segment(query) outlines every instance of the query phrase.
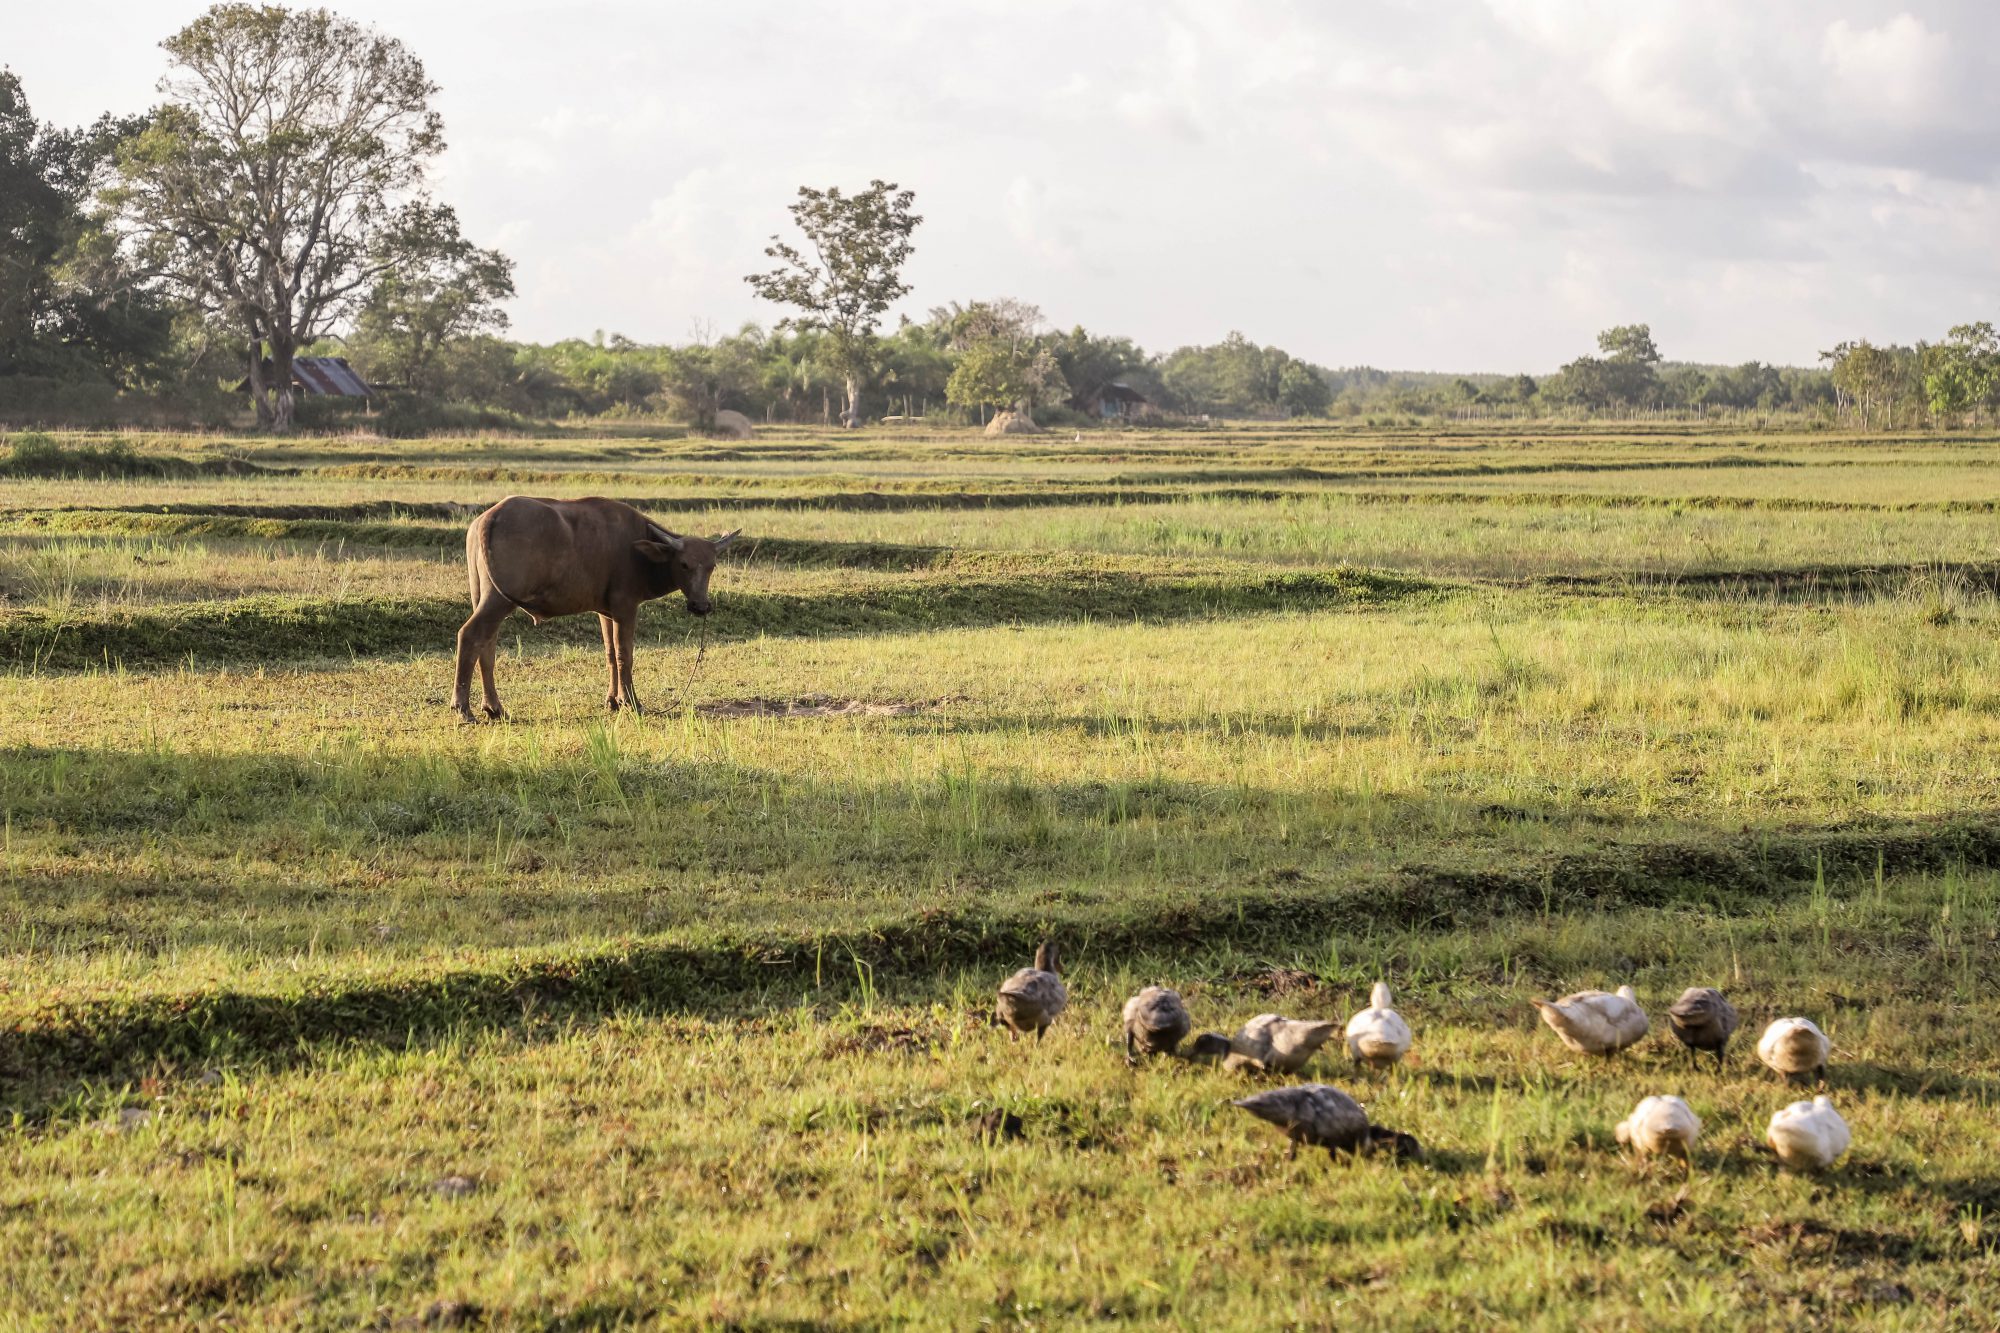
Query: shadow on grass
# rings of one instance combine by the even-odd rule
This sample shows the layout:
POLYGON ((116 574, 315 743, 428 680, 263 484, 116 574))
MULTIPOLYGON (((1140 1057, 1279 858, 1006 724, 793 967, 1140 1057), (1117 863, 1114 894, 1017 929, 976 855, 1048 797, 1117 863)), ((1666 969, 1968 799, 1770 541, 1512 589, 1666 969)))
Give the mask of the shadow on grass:
MULTIPOLYGON (((44 1119, 93 1086, 217 1063, 281 1069, 355 1043, 397 1049, 472 1031, 591 1021, 613 1013, 720 1013, 790 1002, 810 988, 841 996, 865 974, 869 989, 1015 965, 1052 931, 1085 956, 1116 958, 1199 949, 1284 949, 1352 934, 1461 927, 1508 913, 1713 901, 1719 881, 1742 909, 1755 911, 1826 876, 2000 864, 2000 820, 1986 819, 1753 838, 1720 835, 1697 843, 1598 846, 1558 856, 1521 856, 1468 869, 1416 864, 1344 875, 1338 883, 1229 888, 1227 845, 1201 860, 1217 813, 1278 795, 1162 782, 1127 791, 1082 785, 988 791, 973 835, 962 790, 804 783, 770 793, 771 774, 719 765, 528 768, 463 757, 441 770, 432 759, 365 754, 311 757, 21 750, 0 753, 0 789, 19 835, 143 829, 191 848, 200 837, 255 846, 264 832, 321 825, 330 846, 395 847, 440 832, 457 846, 461 827, 485 839, 503 795, 515 816, 574 806, 582 794, 612 809, 598 783, 655 784, 674 793, 669 812, 698 808, 707 846, 678 828, 595 828, 622 846, 667 848, 683 877, 730 874, 739 885, 845 848, 830 874, 890 885, 873 917, 848 900, 836 929, 709 918, 698 937, 513 948, 516 932, 470 960, 303 973, 292 988, 265 992, 229 987, 108 999, 48 998, 0 1031, 0 1108, 44 1119), (1090 864, 1113 896, 995 891, 1090 864), (1141 883, 1163 844, 1184 888, 1117 889, 1141 883), (926 887, 964 878, 983 887, 940 909, 926 887), (780 818, 753 818, 745 791, 775 798, 780 818), (1109 833, 1139 810, 1149 822, 1128 840, 1109 833), (425 807, 423 791, 452 793, 425 807), (410 820, 399 834, 380 821, 410 820)), ((126 893, 182 896, 157 916, 222 921, 244 914, 227 887, 201 882, 167 887, 139 878, 106 885, 113 908, 126 893)), ((1857 1085, 1937 1097, 1992 1097, 1986 1084, 1856 1065, 1857 1085)), ((18 931, 38 933, 36 901, 59 902, 64 882, 18 879, 18 931)), ((291 910, 320 908, 291 882, 256 890, 291 910)), ((535 881, 524 880, 506 918, 533 907, 535 881)), ((1486 1081, 1421 1071, 1431 1081, 1491 1091, 1486 1081)), ((283 924, 256 921, 252 933, 283 938, 283 924)))
MULTIPOLYGON (((718 592, 705 632, 720 641, 769 636, 884 634, 1086 620, 1161 621, 1270 612, 1378 607, 1442 593, 1432 582, 1349 568, 1295 573, 1136 561, 1100 561, 994 553, 954 557, 945 577, 870 580, 847 589, 810 594, 718 592)), ((139 609, 69 614, 21 610, 0 621, 0 665, 46 672, 113 666, 135 669, 207 663, 266 664, 394 653, 449 652, 469 610, 463 597, 347 600, 259 596, 221 603, 177 603, 139 609)), ((536 642, 594 644, 600 642, 596 618, 585 614, 551 621, 532 632, 536 642)), ((666 617, 657 611, 641 620, 647 640, 658 643, 666 617)), ((669 612, 683 637, 691 623, 669 612)))
MULTIPOLYGON (((1926 1099, 1971 1100, 1990 1105, 2000 1101, 2000 1081, 1982 1078, 1970 1078, 1936 1068, 1896 1068, 1872 1062, 1847 1061, 1837 1058, 1827 1068, 1828 1095, 1837 1097, 1850 1090, 1926 1099)), ((1801 1100, 1809 1099, 1818 1091, 1814 1086, 1782 1084, 1774 1073, 1773 1082, 1801 1100)))
POLYGON ((2000 562, 1941 561, 1900 564, 1854 565, 1827 564, 1784 568, 1589 575, 1546 575, 1521 581, 1516 586, 1619 596, 1643 593, 1694 600, 1815 605, 1868 602, 1920 593, 2000 593, 2000 562))
MULTIPOLYGON (((1002 510, 1114 505, 1161 505, 1191 500, 1267 502, 1301 494, 1300 490, 1275 487, 1201 487, 1194 489, 1075 488, 1055 485, 1031 489, 846 491, 797 489, 811 485, 812 477, 742 482, 744 488, 720 492, 618 497, 623 502, 670 521, 675 513, 772 510, 852 512, 894 512, 1002 510)), ((118 522, 118 516, 172 515, 247 520, 317 521, 335 523, 391 519, 469 522, 488 502, 372 500, 341 503, 237 503, 194 501, 157 506, 131 505, 0 511, 0 517, 12 522, 81 523, 86 515, 104 515, 100 522, 118 522)), ((587 475, 547 474, 547 481, 588 481, 587 475)), ((422 479, 420 469, 393 474, 422 479)), ((455 468, 441 479, 450 480, 466 475, 455 468)))
MULTIPOLYGON (((37 549, 56 542, 84 541, 121 542, 176 540, 248 542, 264 546, 275 541, 322 547, 337 543, 340 555, 356 555, 371 551, 416 551, 428 557, 460 562, 464 548, 466 523, 400 522, 210 516, 176 511, 172 513, 44 510, 16 514, 6 521, 24 531, 0 532, 0 548, 37 549)), ((785 567, 849 568, 909 571, 949 564, 954 554, 944 547, 878 542, 847 542, 749 536, 733 546, 726 564, 764 564, 785 567)))

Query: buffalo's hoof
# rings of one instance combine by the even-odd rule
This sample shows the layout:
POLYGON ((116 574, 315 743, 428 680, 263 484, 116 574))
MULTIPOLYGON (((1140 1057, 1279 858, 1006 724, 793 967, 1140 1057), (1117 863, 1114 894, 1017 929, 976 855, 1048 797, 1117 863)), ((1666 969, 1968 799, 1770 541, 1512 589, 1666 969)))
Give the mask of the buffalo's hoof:
POLYGON ((502 720, 507 716, 503 707, 496 703, 484 705, 482 710, 487 718, 493 720, 502 720))
POLYGON ((620 701, 615 697, 608 697, 605 702, 609 712, 616 713, 620 707, 620 701))

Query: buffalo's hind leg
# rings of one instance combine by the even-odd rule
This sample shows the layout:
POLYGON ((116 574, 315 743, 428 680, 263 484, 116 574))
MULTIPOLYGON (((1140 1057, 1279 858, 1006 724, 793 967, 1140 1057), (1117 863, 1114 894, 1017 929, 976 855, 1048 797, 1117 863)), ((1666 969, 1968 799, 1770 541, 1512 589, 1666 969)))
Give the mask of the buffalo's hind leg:
POLYGON ((493 656, 500 623, 516 608, 495 590, 489 588, 458 634, 453 705, 465 723, 475 721, 470 706, 471 677, 476 663, 480 668, 486 696, 486 711, 490 717, 501 716, 499 700, 493 684, 493 656))

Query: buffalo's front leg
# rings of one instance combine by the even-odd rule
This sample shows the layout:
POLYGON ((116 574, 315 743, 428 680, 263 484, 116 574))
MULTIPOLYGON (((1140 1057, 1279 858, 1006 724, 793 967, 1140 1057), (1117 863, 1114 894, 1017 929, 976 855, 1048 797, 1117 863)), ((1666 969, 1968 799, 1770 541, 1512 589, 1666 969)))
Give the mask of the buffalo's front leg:
POLYGON ((636 621, 636 608, 624 610, 612 618, 612 626, 615 648, 615 672, 618 683, 618 691, 625 706, 635 713, 643 712, 633 684, 633 667, 636 621))
POLYGON ((513 605, 494 590, 489 589, 459 632, 457 640, 456 673, 453 706, 465 722, 475 721, 470 706, 470 687, 472 673, 476 663, 482 669, 488 716, 500 716, 500 704, 493 683, 492 655, 500 624, 514 609, 513 605))
POLYGON ((605 701, 609 710, 613 712, 618 710, 621 700, 619 664, 614 620, 610 616, 599 613, 601 635, 607 664, 608 676, 607 694, 605 701))

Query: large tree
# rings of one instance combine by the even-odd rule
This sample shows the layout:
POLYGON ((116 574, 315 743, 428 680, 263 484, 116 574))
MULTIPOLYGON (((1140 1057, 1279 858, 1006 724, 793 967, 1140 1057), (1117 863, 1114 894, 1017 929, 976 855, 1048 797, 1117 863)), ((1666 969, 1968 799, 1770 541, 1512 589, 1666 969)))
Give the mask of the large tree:
POLYGON ((805 251, 774 234, 765 254, 779 262, 776 268, 744 278, 761 298, 798 310, 778 326, 825 333, 827 352, 845 382, 847 405, 842 420, 849 428, 860 424, 860 385, 873 368, 877 326, 890 305, 911 290, 901 279, 901 269, 914 249, 910 236, 923 219, 911 211, 915 193, 879 179, 849 196, 836 187, 823 190, 800 186, 798 201, 788 208, 806 243, 805 251))
POLYGON ((59 379, 98 378, 128 385, 166 352, 173 314, 125 265, 89 203, 118 141, 142 129, 144 117, 102 117, 87 129, 63 130, 34 120, 17 75, 0 68, 0 373, 39 374, 59 379))
POLYGON ((1054 353, 1043 335, 1045 320, 1039 308, 1025 301, 1007 298, 932 311, 932 320, 948 330, 948 347, 958 358, 945 390, 948 401, 967 406, 1009 407, 1031 420, 1036 405, 1067 396, 1069 390, 1054 353))
POLYGON ((402 225, 384 236, 383 251, 393 265, 375 282, 356 319, 356 338, 372 352, 371 363, 416 392, 437 394, 442 388, 437 371, 439 353, 450 343, 476 335, 504 331, 509 321, 499 302, 514 296, 513 262, 498 251, 477 248, 460 234, 454 212, 447 207, 405 209, 402 225))
POLYGON ((1893 426, 1908 409, 1923 410, 1924 389, 1921 368, 1926 349, 1895 345, 1877 346, 1866 340, 1844 341, 1820 356, 1830 366, 1837 407, 1853 411, 1864 429, 1874 426, 1893 426))
POLYGON ((1557 386, 1561 398, 1592 410, 1615 406, 1633 407, 1649 404, 1659 396, 1660 382, 1657 368, 1662 358, 1653 340, 1648 324, 1616 326, 1599 333, 1597 340, 1602 357, 1581 357, 1563 366, 1557 386))
POLYGON ((1325 378, 1311 364, 1287 357, 1278 371, 1277 400, 1281 406, 1294 415, 1323 416, 1332 403, 1332 392, 1325 378))
POLYGON ((1068 405, 1077 410, 1088 410, 1096 394, 1114 380, 1137 379, 1149 398, 1161 398, 1147 355, 1128 337, 1097 337, 1078 325, 1052 340, 1052 349, 1059 368, 1070 390, 1068 405))
POLYGON ((662 388, 695 431, 713 432, 718 414, 726 406, 745 404, 759 381, 759 359, 764 350, 763 333, 756 325, 746 325, 733 335, 716 339, 707 328, 697 327, 689 344, 667 349, 661 359, 662 388))
POLYGON ((1991 322, 1980 322, 1952 327, 1945 341, 1925 349, 1923 386, 1927 405, 1934 418, 1947 422, 1964 414, 1986 408, 2000 385, 2000 338, 1991 322))
POLYGON ((1234 330, 1222 342, 1213 345, 1181 347, 1164 358, 1159 369, 1159 382, 1182 410, 1221 415, 1262 415, 1274 413, 1319 413, 1330 405, 1332 394, 1323 374, 1316 368, 1291 356, 1281 348, 1260 346, 1234 330))
POLYGON ((154 270, 242 334, 259 424, 286 430, 293 418, 292 361, 297 350, 334 330, 381 278, 409 260, 392 238, 423 233, 410 219, 428 206, 421 195, 429 163, 444 147, 441 119, 429 103, 438 90, 402 43, 324 10, 220 4, 163 43, 171 68, 159 85, 165 99, 148 130, 124 146, 116 199, 139 253, 154 270))

